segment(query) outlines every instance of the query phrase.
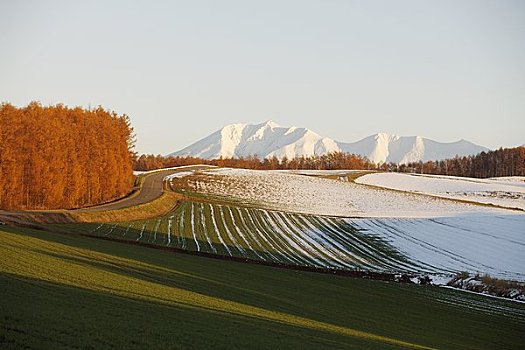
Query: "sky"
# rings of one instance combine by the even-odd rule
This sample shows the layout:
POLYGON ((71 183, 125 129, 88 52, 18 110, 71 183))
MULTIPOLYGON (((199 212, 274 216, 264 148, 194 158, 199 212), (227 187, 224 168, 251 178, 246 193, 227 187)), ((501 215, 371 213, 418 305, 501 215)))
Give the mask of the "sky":
POLYGON ((142 153, 167 154, 180 149, 231 123, 260 123, 270 119, 283 126, 307 127, 324 136, 343 142, 353 142, 378 132, 409 136, 419 135, 445 143, 465 139, 490 148, 514 147, 525 143, 525 1, 494 0, 412 1, 291 0, 237 1, 49 1, 0 0, 0 101, 23 106, 36 99, 45 105, 61 103, 71 106, 95 107, 99 105, 130 117, 137 136, 137 152, 142 153))

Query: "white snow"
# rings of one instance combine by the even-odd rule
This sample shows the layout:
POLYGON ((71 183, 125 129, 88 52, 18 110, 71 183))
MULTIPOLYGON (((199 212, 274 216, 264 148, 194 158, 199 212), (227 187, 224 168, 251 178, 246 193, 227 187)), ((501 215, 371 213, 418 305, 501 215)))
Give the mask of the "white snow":
POLYGON ((157 233, 161 222, 161 219, 158 219, 155 227, 154 230, 153 240, 151 241, 155 242, 157 237, 157 233))
POLYGON ((441 143, 418 136, 403 137, 384 133, 375 134, 356 142, 350 143, 338 142, 330 138, 321 136, 308 128, 282 127, 271 120, 263 123, 254 125, 248 124, 234 124, 228 125, 195 143, 179 151, 169 154, 173 156, 192 156, 206 159, 257 156, 261 159, 275 157, 281 159, 285 157, 289 159, 302 156, 324 155, 331 152, 344 152, 357 154, 367 157, 375 163, 390 162, 404 163, 418 161, 436 160, 478 153, 489 149, 463 140, 450 143, 441 143))
POLYGON ((170 245, 171 241, 171 233, 172 221, 174 216, 173 215, 168 218, 167 239, 167 244, 165 245, 170 245))
POLYGON ((140 175, 153 173, 171 170, 182 170, 188 168, 192 168, 196 166, 203 167, 215 168, 216 166, 211 165, 197 164, 196 165, 192 165, 182 166, 172 167, 157 169, 146 171, 133 171, 133 174, 136 176, 140 175))
POLYGON ((191 225, 191 229, 193 237, 197 250, 198 251, 200 251, 200 246, 197 239, 196 235, 195 224, 195 215, 194 211, 195 211, 194 207, 194 203, 192 201, 191 206, 191 220, 190 218, 191 225))
POLYGON ((194 171, 183 171, 172 174, 168 175, 169 176, 164 177, 163 181, 168 182, 166 181, 170 181, 175 178, 180 178, 194 174, 194 171))
POLYGON ((230 256, 232 256, 232 254, 228 246, 224 241, 221 235, 220 231, 217 226, 214 213, 213 206, 210 206, 211 216, 211 218, 213 226, 214 231, 223 247, 225 248, 229 255, 230 256))
POLYGON ((182 210, 181 215, 179 222, 179 230, 180 234, 178 236, 178 241, 180 236, 182 243, 181 248, 184 249, 185 249, 187 245, 186 243, 186 239, 184 238, 184 234, 183 234, 185 230, 183 229, 185 228, 184 221, 184 210, 183 212, 182 210))
POLYGON ((490 180, 505 182, 506 183, 511 182, 515 182, 519 183, 523 186, 525 186, 525 176, 508 176, 506 177, 497 177, 487 179, 490 180))
POLYGON ((427 194, 445 198, 458 199, 487 204, 491 204, 509 208, 516 208, 525 209, 525 181, 520 181, 520 177, 514 177, 510 179, 500 178, 484 179, 430 175, 391 173, 376 173, 364 175, 356 179, 357 183, 370 185, 393 189, 427 194))
POLYGON ((205 178, 197 176, 190 178, 189 185, 197 192, 229 197, 248 202, 271 209, 310 214, 350 217, 447 217, 479 213, 504 214, 509 210, 458 203, 437 198, 430 198, 425 196, 380 189, 347 182, 279 172, 238 169, 222 169, 218 171, 209 171, 204 173, 209 176, 205 178))
POLYGON ((139 237, 135 240, 140 241, 138 240, 142 239, 145 228, 146 228, 147 223, 148 222, 144 223, 140 232, 139 237))
POLYGON ((211 249, 211 251, 215 254, 217 254, 217 251, 215 247, 214 247, 208 234, 208 230, 206 226, 205 217, 203 213, 204 209, 204 204, 200 203, 198 207, 198 218, 200 222, 203 229, 203 232, 206 240, 211 249))
MULTIPOLYGON (((233 236, 227 225, 223 225, 228 236, 230 240, 237 249, 242 255, 246 255, 245 252, 246 252, 244 248, 239 244, 238 244, 236 240, 233 236)), ((222 222, 224 223, 225 221, 224 212, 222 207, 220 207, 219 210, 222 222)))
POLYGON ((494 277, 525 281, 525 215, 517 214, 504 216, 494 215, 467 215, 459 217, 448 217, 432 219, 395 219, 391 218, 377 219, 347 219, 348 222, 361 228, 364 232, 382 239, 388 242, 410 258, 413 262, 421 264, 423 269, 431 273, 436 273, 465 271, 471 273, 489 274, 494 277))
MULTIPOLYGON (((424 195, 372 187, 365 185, 280 171, 262 171, 238 169, 216 169, 188 178, 190 186, 197 192, 228 197, 263 209, 249 209, 238 207, 218 206, 218 215, 211 213, 222 221, 226 234, 218 238, 222 245, 226 243, 223 238, 227 237, 241 254, 250 252, 262 260, 269 259, 303 265, 326 266, 334 268, 360 268, 383 271, 408 272, 429 275, 435 284, 447 282, 453 274, 462 271, 489 275, 499 278, 525 281, 525 213, 519 211, 464 203, 424 195), (376 239, 400 254, 396 255, 374 243, 376 239), (263 245, 270 246, 273 254, 261 253, 263 245), (307 216, 284 213, 279 211, 313 214, 307 216), (226 221, 232 223, 230 232, 226 221)), ((412 176, 404 174, 373 174, 364 176, 387 175, 400 181, 398 177, 427 181, 424 189, 457 186, 489 186, 490 191, 499 186, 508 186, 522 192, 525 187, 520 179, 489 179, 485 180, 443 177, 412 176)), ((218 233, 217 224, 212 220, 214 231, 218 233)), ((194 213, 200 217, 204 215, 202 210, 194 213)), ((193 217, 194 204, 190 208, 193 217)))
POLYGON ((253 249, 253 248, 250 243, 243 234, 239 228, 239 224, 237 224, 233 214, 231 210, 228 207, 228 210, 230 217, 232 221, 237 234, 244 242, 253 253, 262 260, 267 260, 256 251, 258 250, 253 249))
POLYGON ((354 173, 359 173, 364 171, 362 170, 310 170, 306 169, 308 170, 271 170, 271 172, 277 172, 295 174, 303 175, 318 176, 325 176, 342 175, 354 173))

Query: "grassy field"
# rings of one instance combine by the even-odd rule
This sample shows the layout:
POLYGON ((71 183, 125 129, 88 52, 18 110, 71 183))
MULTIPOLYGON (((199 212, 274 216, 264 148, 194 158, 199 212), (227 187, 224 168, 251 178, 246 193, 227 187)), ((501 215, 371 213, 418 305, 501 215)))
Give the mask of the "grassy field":
POLYGON ((336 269, 357 270, 392 273, 409 272, 426 273, 426 269, 402 255, 386 242, 369 233, 365 234, 342 219, 265 210, 228 205, 194 202, 182 202, 175 211, 163 216, 146 220, 110 223, 59 225, 54 227, 67 232, 80 233, 141 242, 200 252, 252 259, 272 263, 336 269))
POLYGON ((262 348, 341 349, 445 348, 450 349, 520 349, 525 328, 525 305, 436 287, 400 284, 349 278, 237 263, 168 252, 80 236, 17 228, 3 227, 0 233, 0 348, 78 348, 82 349, 121 348, 131 349, 148 348, 187 349, 197 348, 230 349, 262 348))

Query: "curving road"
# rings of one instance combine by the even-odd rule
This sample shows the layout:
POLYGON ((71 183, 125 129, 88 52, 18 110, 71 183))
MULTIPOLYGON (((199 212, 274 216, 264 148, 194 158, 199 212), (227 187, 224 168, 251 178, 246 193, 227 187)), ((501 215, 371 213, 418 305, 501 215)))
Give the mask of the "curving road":
POLYGON ((197 165, 195 166, 181 167, 177 169, 173 169, 156 171, 146 175, 143 184, 138 193, 136 193, 130 196, 114 202, 88 208, 77 209, 76 211, 103 211, 127 208, 152 201, 160 197, 164 190, 164 186, 163 179, 168 175, 184 171, 193 170, 201 170, 210 168, 212 166, 202 165, 197 165))

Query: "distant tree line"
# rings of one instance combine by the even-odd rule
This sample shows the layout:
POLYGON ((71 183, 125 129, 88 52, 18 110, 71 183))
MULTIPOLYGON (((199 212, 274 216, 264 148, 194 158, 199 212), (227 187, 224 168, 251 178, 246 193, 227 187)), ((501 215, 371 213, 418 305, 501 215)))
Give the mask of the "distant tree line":
POLYGON ((405 164, 388 163, 376 164, 361 156, 352 154, 337 152, 321 156, 301 157, 290 159, 284 158, 280 160, 275 157, 262 160, 254 156, 243 158, 222 158, 209 160, 193 157, 164 157, 160 155, 142 155, 138 157, 134 165, 134 169, 143 171, 184 165, 205 164, 226 167, 267 170, 282 169, 289 169, 293 170, 302 169, 328 170, 355 169, 434 174, 482 178, 502 176, 525 176, 525 147, 518 147, 514 148, 501 148, 494 151, 482 152, 477 155, 458 157, 438 161, 416 162, 405 164))
POLYGON ((325 155, 308 157, 303 156, 291 159, 285 157, 280 160, 276 157, 261 159, 255 156, 235 158, 223 158, 208 160, 195 157, 166 157, 159 155, 142 155, 138 157, 134 165, 134 170, 144 171, 186 165, 204 164, 225 167, 253 169, 261 170, 308 169, 324 170, 335 169, 376 169, 376 165, 365 157, 346 153, 336 152, 325 155))
POLYGON ((438 161, 416 162, 399 165, 391 163, 382 166, 383 170, 403 172, 407 172, 468 177, 483 178, 509 176, 525 176, 525 146, 513 148, 501 148, 497 150, 480 153, 476 155, 466 156, 461 157, 457 156, 453 158, 438 161))
POLYGON ((106 111, 101 106, 93 110, 86 110, 79 107, 71 108, 60 105, 45 107, 36 102, 32 102, 27 107, 19 108, 7 103, 0 104, 0 209, 40 209, 75 208, 107 202, 129 193, 133 185, 133 177, 132 168, 135 155, 133 149, 133 131, 128 116, 106 111))

